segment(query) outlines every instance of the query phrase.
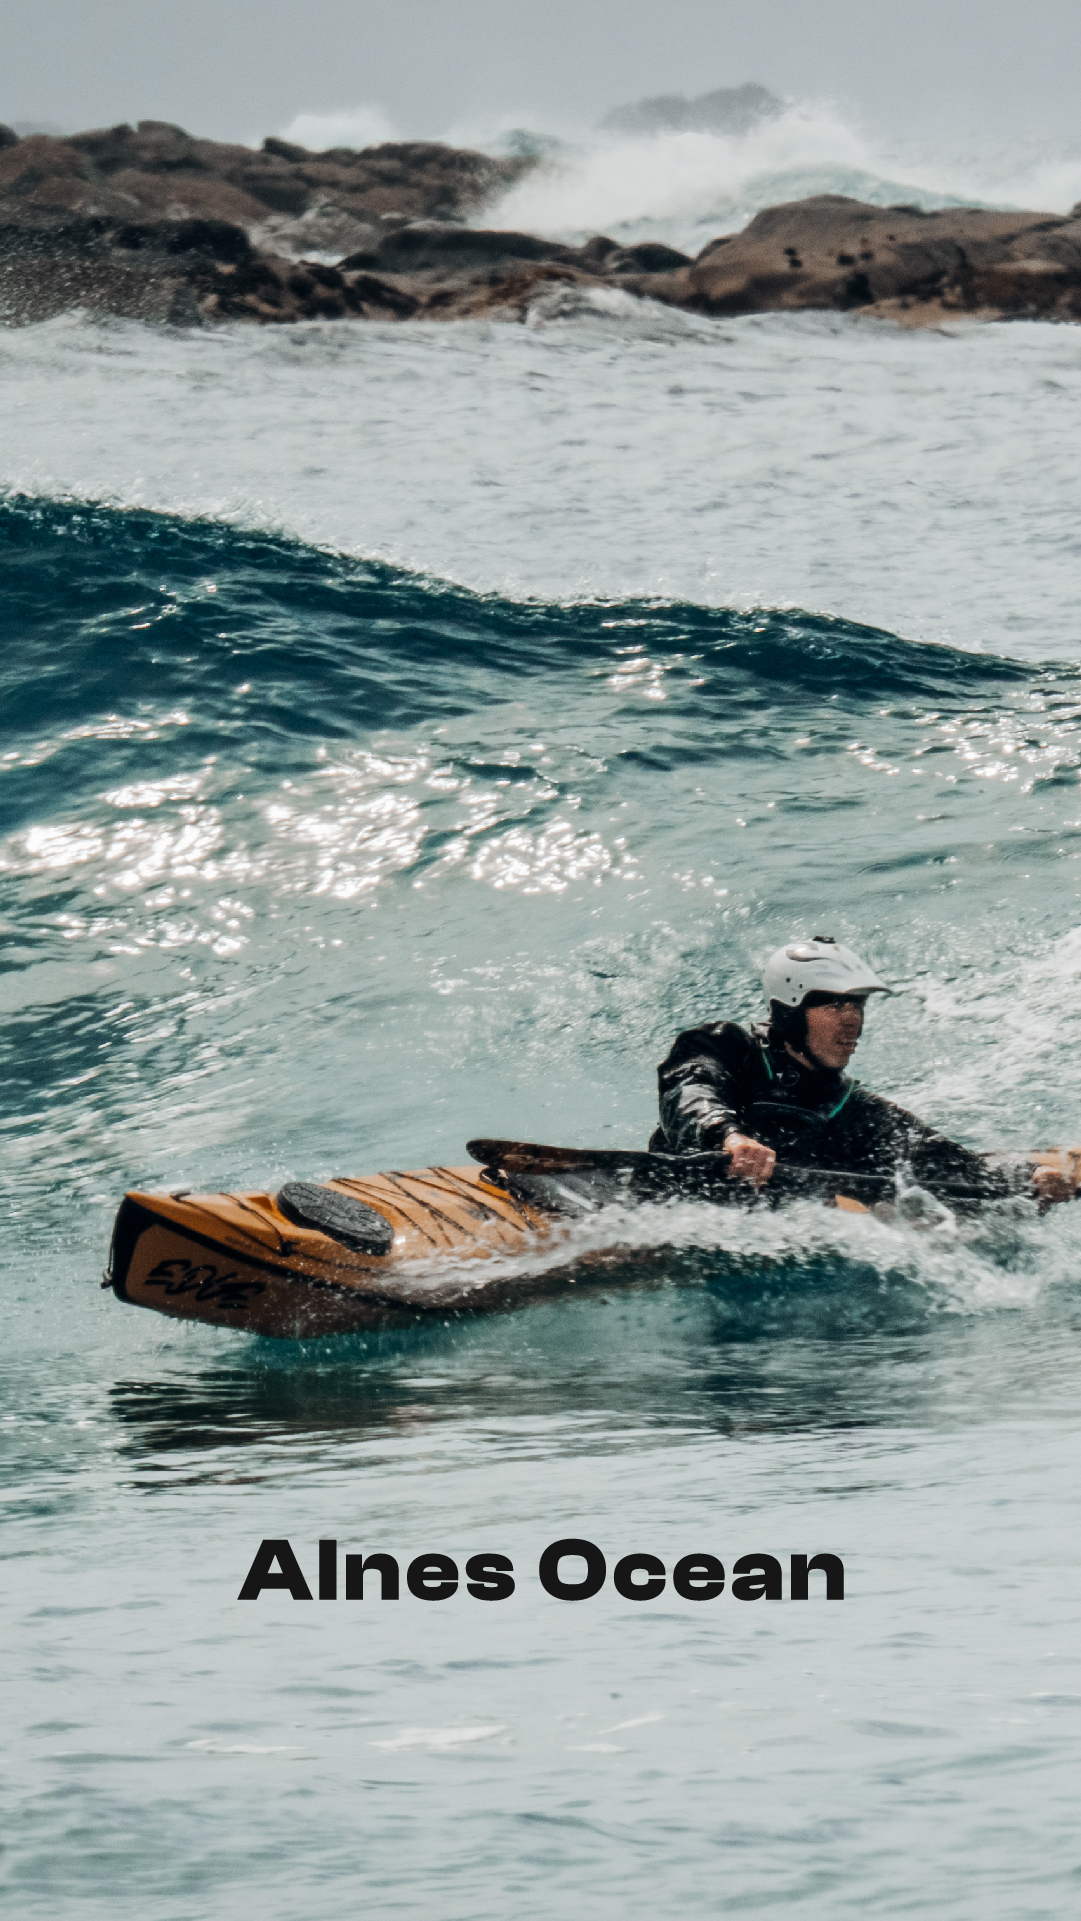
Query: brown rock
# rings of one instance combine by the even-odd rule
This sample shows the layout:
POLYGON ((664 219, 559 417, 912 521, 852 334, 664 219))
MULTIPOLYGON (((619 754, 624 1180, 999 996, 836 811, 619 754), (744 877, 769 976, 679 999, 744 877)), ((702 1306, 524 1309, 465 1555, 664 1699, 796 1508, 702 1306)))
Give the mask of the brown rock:
POLYGON ((561 243, 518 232, 477 229, 463 226, 418 222, 397 226, 381 235, 377 247, 342 260, 341 269, 372 268, 391 273, 429 276, 434 274, 443 279, 517 269, 522 262, 578 261, 579 251, 561 243))
POLYGON ((144 121, 75 135, 65 141, 40 135, 0 146, 0 202, 11 199, 70 210, 231 219, 249 225, 274 214, 299 218, 315 207, 332 207, 362 219, 389 213, 404 219, 454 219, 475 213, 486 199, 505 189, 534 163, 523 159, 501 160, 428 142, 390 143, 358 152, 342 149, 318 155, 273 139, 260 150, 195 138, 170 123, 144 121))
POLYGON ((974 314, 1000 317, 1081 318, 1081 223, 1072 217, 959 208, 927 213, 913 207, 878 208, 842 196, 824 195, 764 210, 738 235, 722 237, 706 247, 685 275, 674 276, 669 297, 705 313, 731 315, 778 310, 822 309, 896 315, 918 311, 922 320, 974 314))
POLYGON ((403 317, 419 309, 419 300, 406 289, 368 275, 362 295, 341 275, 333 284, 310 262, 298 272, 296 252, 378 250, 388 233, 416 219, 459 223, 533 164, 523 159, 501 160, 428 142, 390 143, 360 152, 342 149, 318 155, 272 138, 260 151, 196 138, 170 123, 143 121, 61 138, 0 139, 0 316, 10 324, 43 318, 74 305, 131 317, 193 321, 218 315, 280 321, 376 312, 403 317))

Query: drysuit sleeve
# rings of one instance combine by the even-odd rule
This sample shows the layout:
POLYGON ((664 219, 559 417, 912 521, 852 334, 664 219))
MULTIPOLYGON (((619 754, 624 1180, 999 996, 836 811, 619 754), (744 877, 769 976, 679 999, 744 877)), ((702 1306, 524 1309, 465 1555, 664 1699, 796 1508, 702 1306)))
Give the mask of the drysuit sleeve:
POLYGON ((661 1128, 666 1152, 677 1154, 721 1151, 728 1132, 742 1131, 744 1113, 756 1093, 755 1065, 758 1051, 749 1036, 732 1022, 695 1030, 680 1035, 658 1073, 661 1128))
POLYGON ((915 1181, 933 1192, 955 1188, 974 1190, 983 1199, 1004 1198, 1011 1190, 1009 1180, 1002 1170, 993 1168, 978 1154, 917 1123, 918 1135, 910 1142, 907 1158, 915 1181))
POLYGON ((1012 1191, 1010 1180, 1002 1170, 991 1167, 981 1155, 949 1139, 893 1103, 861 1091, 857 1126, 866 1127, 871 1138, 866 1143, 871 1158, 883 1167, 888 1163, 905 1166, 914 1182, 949 1201, 951 1190, 961 1189, 985 1199, 1003 1198, 1012 1191))

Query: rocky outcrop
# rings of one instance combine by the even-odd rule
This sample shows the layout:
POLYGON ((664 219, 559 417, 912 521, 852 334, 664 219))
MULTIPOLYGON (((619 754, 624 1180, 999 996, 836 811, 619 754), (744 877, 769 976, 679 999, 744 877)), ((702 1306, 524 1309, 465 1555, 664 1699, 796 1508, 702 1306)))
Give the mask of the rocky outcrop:
POLYGON ((579 247, 525 233, 470 227, 464 221, 533 161, 503 161, 422 142, 316 155, 271 139, 259 151, 193 139, 179 129, 147 122, 66 139, 0 137, 0 323, 25 325, 75 307, 132 318, 192 325, 228 319, 284 324, 306 319, 525 317, 539 297, 551 302, 560 289, 617 288, 695 312, 726 317, 771 311, 835 310, 918 325, 965 317, 1081 320, 1081 208, 1066 216, 953 209, 927 214, 914 207, 879 208, 838 196, 820 196, 763 211, 742 232, 713 240, 695 259, 653 241, 628 247, 600 234, 579 247))
POLYGON ((581 285, 622 285, 636 291, 643 276, 660 279, 692 264, 687 256, 652 242, 627 249, 601 236, 576 249, 526 234, 493 232, 439 223, 400 223, 375 235, 375 244, 334 264, 286 256, 255 245, 243 226, 217 218, 119 220, 104 213, 65 213, 36 205, 11 212, 0 199, 0 322, 23 325, 77 307, 124 317, 192 325, 221 319, 287 323, 304 319, 473 317, 494 309, 523 315, 532 297, 552 280, 581 285))
POLYGON ((824 195, 768 209, 755 217, 741 233, 712 241, 671 290, 680 303, 717 315, 812 309, 855 311, 916 324, 937 323, 952 317, 1081 319, 1081 219, 1076 208, 1070 216, 957 208, 928 213, 910 205, 882 209, 840 196, 824 195))
POLYGON ((472 315, 496 308, 524 313, 537 290, 559 280, 594 286, 612 286, 698 313, 727 317, 774 311, 836 310, 916 326, 967 318, 1081 320, 1081 208, 1066 216, 957 208, 927 214, 913 206, 882 208, 827 194, 765 210, 740 233, 712 241, 694 261, 655 243, 626 248, 601 235, 575 249, 527 235, 406 226, 386 236, 376 252, 343 260, 342 273, 357 269, 392 280, 399 292, 418 299, 417 313, 472 315))
POLYGON ((145 121, 58 139, 37 135, 18 141, 8 128, 0 136, 0 213, 12 218, 22 211, 59 212, 116 220, 219 220, 236 224, 282 253, 305 251, 347 252, 378 241, 386 221, 465 219, 506 189, 534 163, 528 156, 504 159, 426 142, 390 143, 358 152, 342 148, 316 154, 271 137, 259 150, 196 138, 171 124, 145 121))

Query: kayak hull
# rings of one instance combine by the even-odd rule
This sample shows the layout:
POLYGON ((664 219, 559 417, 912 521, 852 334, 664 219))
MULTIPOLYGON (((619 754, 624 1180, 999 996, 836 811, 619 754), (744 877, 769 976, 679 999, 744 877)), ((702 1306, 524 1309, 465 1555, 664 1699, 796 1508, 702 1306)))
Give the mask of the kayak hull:
POLYGON ((554 1230, 554 1216, 500 1188, 481 1168, 435 1168, 327 1183, 328 1187, 377 1211, 395 1231, 392 1247, 386 1255, 360 1253, 288 1218, 270 1193, 157 1195, 132 1192, 125 1196, 117 1216, 105 1284, 123 1301, 171 1316, 282 1338, 298 1338, 398 1326, 501 1304, 498 1289, 479 1289, 469 1270, 473 1262, 523 1255, 554 1230))

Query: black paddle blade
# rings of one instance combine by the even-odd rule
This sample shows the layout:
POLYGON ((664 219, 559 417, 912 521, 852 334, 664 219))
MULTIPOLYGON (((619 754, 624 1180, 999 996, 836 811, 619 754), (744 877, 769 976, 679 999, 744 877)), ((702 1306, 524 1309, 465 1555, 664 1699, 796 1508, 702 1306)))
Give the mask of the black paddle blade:
MULTIPOLYGON (((496 1139, 478 1138, 467 1143, 467 1151, 472 1159, 486 1166, 498 1167, 507 1172, 533 1173, 596 1169, 651 1169, 677 1165, 677 1157, 651 1154, 634 1150, 586 1150, 496 1139)), ((720 1173, 726 1165, 724 1158, 716 1154, 679 1158, 680 1165, 712 1163, 720 1173)))
POLYGON ((628 1150, 584 1150, 483 1138, 467 1143, 469 1155, 508 1182, 511 1191, 559 1214, 580 1203, 592 1208, 610 1202, 660 1200, 690 1194, 719 1201, 750 1197, 754 1190, 732 1180, 722 1156, 675 1157, 628 1150))

